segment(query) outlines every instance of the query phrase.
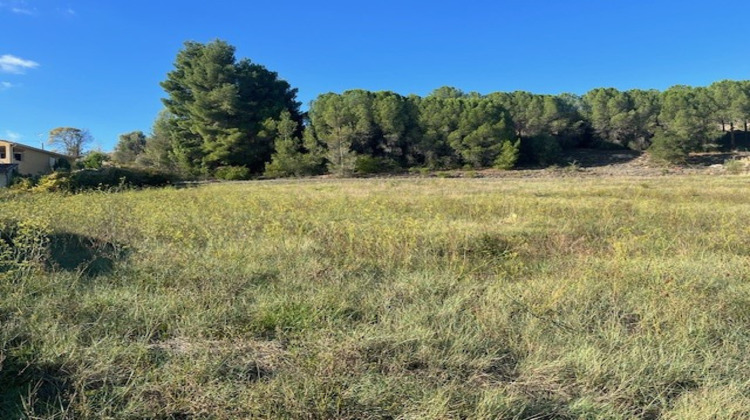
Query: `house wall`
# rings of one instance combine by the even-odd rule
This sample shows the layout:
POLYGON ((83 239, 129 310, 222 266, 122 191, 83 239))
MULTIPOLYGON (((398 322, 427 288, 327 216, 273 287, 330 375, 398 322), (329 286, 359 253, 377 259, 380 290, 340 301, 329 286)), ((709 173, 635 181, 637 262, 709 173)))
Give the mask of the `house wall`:
POLYGON ((48 153, 47 152, 26 146, 12 143, 5 141, 0 141, 0 148, 4 146, 6 151, 4 159, 0 155, 0 163, 18 163, 17 173, 24 175, 36 175, 45 174, 51 172, 55 164, 59 158, 59 155, 48 153), (19 161, 14 158, 14 153, 21 153, 23 158, 19 161))
POLYGON ((2 141, 0 141, 0 148, 5 148, 5 154, 4 158, 0 153, 0 164, 7 164, 12 163, 12 144, 8 142, 2 141))
POLYGON ((53 167, 54 162, 51 163, 50 155, 32 150, 24 150, 18 146, 14 148, 14 153, 22 153, 22 161, 14 161, 14 163, 18 163, 18 173, 24 175, 34 175, 45 174, 51 172, 53 167))

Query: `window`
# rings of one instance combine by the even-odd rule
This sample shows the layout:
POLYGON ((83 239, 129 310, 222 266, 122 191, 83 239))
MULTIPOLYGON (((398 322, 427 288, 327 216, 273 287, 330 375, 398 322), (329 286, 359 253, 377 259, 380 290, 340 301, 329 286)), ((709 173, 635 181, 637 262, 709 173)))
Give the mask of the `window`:
POLYGON ((6 159, 6 146, 0 146, 0 159, 6 159))
POLYGON ((14 153, 14 160, 17 161, 22 161, 23 154, 21 153, 14 153))

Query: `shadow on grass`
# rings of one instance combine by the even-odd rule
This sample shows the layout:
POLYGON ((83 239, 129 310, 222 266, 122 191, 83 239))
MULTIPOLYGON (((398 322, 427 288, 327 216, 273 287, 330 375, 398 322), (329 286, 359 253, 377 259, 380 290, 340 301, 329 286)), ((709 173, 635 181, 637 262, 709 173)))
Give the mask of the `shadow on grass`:
POLYGON ((58 269, 71 272, 79 272, 88 277, 95 277, 108 274, 113 270, 115 261, 127 257, 128 253, 124 247, 120 244, 113 243, 91 237, 70 233, 55 233, 50 238, 50 252, 48 264, 53 269, 58 269))
POLYGON ((642 152, 626 149, 605 150, 599 149, 573 149, 564 153, 563 160, 569 163, 574 163, 583 168, 591 168, 625 164, 638 158, 643 154, 642 152))
POLYGON ((17 418, 52 418, 62 410, 69 406, 69 401, 71 393, 72 380, 69 372, 61 365, 53 363, 25 362, 12 356, 2 361, 0 373, 0 381, 3 385, 0 389, 0 418, 6 419, 17 418))
POLYGON ((691 166, 703 166, 705 167, 713 165, 719 165, 723 164, 727 161, 735 158, 738 156, 734 153, 702 153, 698 154, 694 154, 689 156, 686 163, 691 166))

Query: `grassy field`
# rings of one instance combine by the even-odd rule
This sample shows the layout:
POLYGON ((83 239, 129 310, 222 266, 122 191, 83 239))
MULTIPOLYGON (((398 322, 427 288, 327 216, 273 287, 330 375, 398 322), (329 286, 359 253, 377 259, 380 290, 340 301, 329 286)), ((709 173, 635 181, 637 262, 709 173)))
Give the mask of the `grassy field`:
POLYGON ((641 178, 328 180, 207 185, 194 188, 69 195, 0 193, 4 241, 0 253, 0 418, 245 418, 566 419, 587 418, 744 419, 750 417, 750 182, 747 176, 641 178))

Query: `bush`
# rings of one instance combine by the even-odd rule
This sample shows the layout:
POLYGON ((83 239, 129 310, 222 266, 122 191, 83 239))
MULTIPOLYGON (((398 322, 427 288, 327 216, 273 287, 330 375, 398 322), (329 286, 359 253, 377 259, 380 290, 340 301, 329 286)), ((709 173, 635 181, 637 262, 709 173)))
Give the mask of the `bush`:
POLYGON ((62 158, 58 158, 60 159, 57 159, 53 167, 54 172, 55 171, 70 171, 72 168, 71 164, 69 160, 62 158))
POLYGON ((30 190, 37 184, 37 180, 33 176, 27 175, 14 174, 9 188, 16 190, 21 190, 26 191, 30 190))
POLYGON ((409 175, 416 175, 424 177, 430 176, 431 172, 430 168, 426 167, 412 167, 408 168, 408 170, 409 175))
POLYGON ((750 163, 746 160, 730 159, 724 162, 724 167, 727 173, 736 175, 741 174, 747 171, 748 164, 750 163))
POLYGON ((219 179, 226 180, 246 180, 250 179, 250 171, 247 167, 241 166, 223 166, 217 168, 214 172, 214 176, 219 179))
POLYGON ((107 189, 125 187, 165 186, 173 183, 176 179, 172 174, 154 170, 142 169, 109 167, 96 170, 89 169, 72 172, 55 172, 42 176, 36 181, 32 178, 15 178, 13 188, 38 192, 74 192, 93 189, 107 189))
POLYGON ((684 164, 691 150, 690 142, 669 133, 662 132, 656 134, 650 147, 649 146, 648 152, 652 159, 658 162, 674 164, 684 164))
POLYGON ((521 141, 521 155, 524 161, 528 163, 544 166, 548 166, 558 162, 562 155, 562 148, 556 138, 548 135, 541 135, 529 138, 526 138, 521 141))
POLYGON ((355 172, 361 174, 373 174, 395 172, 398 168, 397 163, 390 159, 379 157, 375 157, 367 155, 362 155, 357 157, 355 164, 355 172))
POLYGON ((91 151, 87 155, 77 162, 77 166, 82 169, 99 169, 103 167, 104 162, 110 161, 110 156, 104 152, 98 151, 91 151))
POLYGON ((271 162, 266 163, 264 174, 265 176, 274 178, 281 177, 301 176, 304 172, 304 166, 300 154, 293 156, 275 154, 272 158, 271 162))
POLYGON ((321 163, 317 157, 308 153, 282 154, 278 153, 272 156, 272 161, 266 164, 264 175, 271 178, 282 177, 298 177, 303 176, 318 175, 323 172, 321 163))
POLYGON ((135 187, 162 186, 173 183, 175 180, 173 175, 167 173, 154 170, 127 168, 108 167, 97 170, 84 170, 75 172, 71 174, 71 181, 73 190, 81 190, 99 188, 108 188, 124 186, 135 187))
POLYGON ((32 191, 41 192, 72 191, 71 172, 54 172, 52 173, 41 177, 34 187, 33 185, 32 191))
POLYGON ((16 274, 24 274, 39 267, 46 260, 49 249, 51 230, 50 226, 45 222, 30 220, 23 221, 7 220, 0 220, 0 277, 16 274))
POLYGON ((513 168, 517 162, 520 155, 520 139, 515 142, 508 141, 504 141, 501 146, 500 153, 494 162, 493 166, 497 169, 508 170, 513 168))

